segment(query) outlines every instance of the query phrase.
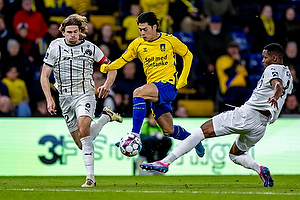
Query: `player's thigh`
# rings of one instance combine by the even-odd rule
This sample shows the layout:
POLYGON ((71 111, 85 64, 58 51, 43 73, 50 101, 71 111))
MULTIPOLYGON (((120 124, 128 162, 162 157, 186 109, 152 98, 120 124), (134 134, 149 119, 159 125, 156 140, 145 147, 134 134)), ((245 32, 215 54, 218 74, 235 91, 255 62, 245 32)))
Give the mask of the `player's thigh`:
POLYGON ((148 100, 152 102, 157 102, 159 100, 158 91, 158 90, 155 84, 151 83, 150 84, 146 84, 134 90, 133 95, 133 97, 141 97, 146 100, 148 100))
POLYGON ((236 138, 236 139, 235 143, 239 150, 247 152, 251 147, 255 146, 258 141, 264 136, 266 127, 265 125, 261 125, 261 123, 256 119, 254 119, 252 123, 254 126, 248 131, 244 133, 239 134, 236 138), (258 123, 255 123, 256 122, 258 123))
POLYGON ((94 117, 94 116, 96 105, 96 98, 94 94, 84 94, 77 97, 76 96, 75 105, 77 120, 80 116, 89 116, 92 120, 94 117))
POLYGON ((234 150, 239 150, 242 152, 248 151, 252 147, 262 138, 265 132, 267 121, 263 115, 257 115, 260 114, 256 111, 245 109, 245 107, 240 107, 242 108, 237 108, 233 110, 221 113, 222 114, 217 115, 212 118, 214 129, 216 136, 219 136, 231 134, 238 134, 236 138, 235 144, 237 148, 234 150))
POLYGON ((248 117, 247 113, 239 108, 236 108, 236 109, 223 112, 217 115, 212 118, 213 126, 216 136, 221 136, 231 134, 244 132, 248 129, 251 128, 251 125, 249 126, 247 121, 248 117))
POLYGON ((90 124, 94 116, 95 111, 96 103, 95 95, 93 93, 92 95, 88 94, 83 94, 85 95, 78 96, 78 98, 76 98, 75 109, 76 109, 77 123, 80 134, 80 138, 90 135, 90 124))
POLYGON ((64 116, 65 121, 70 133, 74 132, 74 131, 78 130, 77 123, 77 119, 74 104, 73 98, 70 96, 60 96, 59 99, 60 105, 62 112, 63 118, 64 116))

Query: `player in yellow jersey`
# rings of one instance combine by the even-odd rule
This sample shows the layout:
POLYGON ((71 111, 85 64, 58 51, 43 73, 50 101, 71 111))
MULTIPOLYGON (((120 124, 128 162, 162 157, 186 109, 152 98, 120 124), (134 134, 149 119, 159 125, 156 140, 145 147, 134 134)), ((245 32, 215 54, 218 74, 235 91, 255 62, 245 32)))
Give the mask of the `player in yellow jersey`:
MULTIPOLYGON (((139 15, 137 22, 141 36, 130 43, 127 49, 122 56, 110 64, 102 64, 100 71, 104 73, 121 68, 127 63, 138 57, 143 64, 144 72, 147 78, 147 84, 144 85, 136 89, 133 93, 133 124, 132 133, 138 135, 140 131, 146 112, 146 106, 145 101, 150 101, 151 108, 155 119, 161 128, 164 135, 183 140, 191 134, 178 125, 173 125, 171 103, 175 98, 180 88, 184 87, 187 83, 187 79, 190 69, 193 57, 192 53, 188 50, 187 46, 174 36, 164 33, 158 32, 158 20, 156 16, 153 12, 144 12, 139 15), (176 53, 183 58, 183 70, 178 80, 177 76, 176 61, 176 53)), ((204 148, 200 142, 195 148, 198 156, 203 157, 204 155, 204 148)))

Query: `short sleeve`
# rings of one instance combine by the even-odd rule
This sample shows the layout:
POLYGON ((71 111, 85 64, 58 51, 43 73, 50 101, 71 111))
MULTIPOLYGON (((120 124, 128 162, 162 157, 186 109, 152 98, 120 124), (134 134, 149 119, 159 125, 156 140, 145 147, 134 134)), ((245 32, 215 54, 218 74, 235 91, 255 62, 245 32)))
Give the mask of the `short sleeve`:
POLYGON ((266 68, 264 74, 264 80, 266 83, 270 83, 270 85, 272 80, 277 78, 280 79, 281 79, 280 75, 279 68, 275 66, 270 66, 266 68))
POLYGON ((48 65, 53 67, 56 61, 57 61, 58 55, 56 55, 56 49, 54 44, 52 43, 51 42, 46 52, 44 59, 43 58, 44 63, 46 63, 48 65))
POLYGON ((94 59, 96 62, 100 62, 103 58, 104 57, 104 53, 102 52, 100 48, 95 45, 95 50, 94 59))

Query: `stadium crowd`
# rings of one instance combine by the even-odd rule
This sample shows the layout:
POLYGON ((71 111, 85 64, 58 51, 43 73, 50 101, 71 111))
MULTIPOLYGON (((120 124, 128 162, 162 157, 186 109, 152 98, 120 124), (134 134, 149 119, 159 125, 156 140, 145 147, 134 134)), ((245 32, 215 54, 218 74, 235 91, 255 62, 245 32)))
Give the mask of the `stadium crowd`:
MULTIPOLYGON (((300 114, 299 102, 300 98, 300 60, 299 56, 300 42, 300 1, 294 0, 246 0, 242 1, 234 0, 113 0, 44 0, 37 1, 26 0, 0 0, 0 116, 18 116, 22 117, 37 116, 49 116, 46 107, 45 98, 39 81, 41 68, 46 50, 52 40, 61 36, 58 28, 63 19, 73 13, 77 13, 86 16, 89 20, 87 39, 97 45, 110 60, 114 60, 120 56, 132 40, 139 36, 136 18, 143 11, 154 11, 160 19, 160 30, 174 35, 187 45, 194 57, 186 89, 192 89, 196 92, 187 95, 179 91, 178 99, 173 102, 174 117, 188 117, 188 113, 184 107, 176 105, 179 98, 200 99, 211 99, 214 103, 214 109, 216 113, 229 108, 225 105, 240 106, 249 96, 249 92, 254 88, 263 69, 261 53, 263 47, 268 43, 276 42, 282 45, 285 50, 284 64, 290 67, 294 82, 293 94, 288 97, 282 115, 290 115, 300 114), (93 16, 108 16, 114 19, 113 24, 107 21, 92 20, 93 16)), ((126 117, 132 117, 132 95, 135 88, 145 84, 143 70, 140 61, 135 60, 118 71, 117 79, 108 98, 98 100, 96 115, 100 114, 103 106, 110 106, 117 112, 126 117)), ((99 72, 99 65, 95 64, 94 78, 96 87, 104 83, 106 75, 99 72)), ((52 83, 51 90, 54 99, 58 102, 58 94, 52 83)), ((182 62, 179 57, 177 61, 179 73, 182 62)), ((54 83, 53 75, 50 82, 54 83)), ((57 116, 61 115, 59 108, 57 116)))

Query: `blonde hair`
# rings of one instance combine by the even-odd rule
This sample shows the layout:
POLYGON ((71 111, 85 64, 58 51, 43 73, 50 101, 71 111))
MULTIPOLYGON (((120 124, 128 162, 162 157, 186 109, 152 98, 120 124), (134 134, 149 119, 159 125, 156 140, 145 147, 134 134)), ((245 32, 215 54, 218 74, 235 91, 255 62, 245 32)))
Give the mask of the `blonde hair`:
POLYGON ((69 16, 60 24, 59 31, 61 32, 65 32, 65 27, 73 25, 77 25, 81 31, 80 38, 81 39, 85 38, 87 35, 86 36, 87 28, 87 18, 78 14, 73 14, 69 16))

